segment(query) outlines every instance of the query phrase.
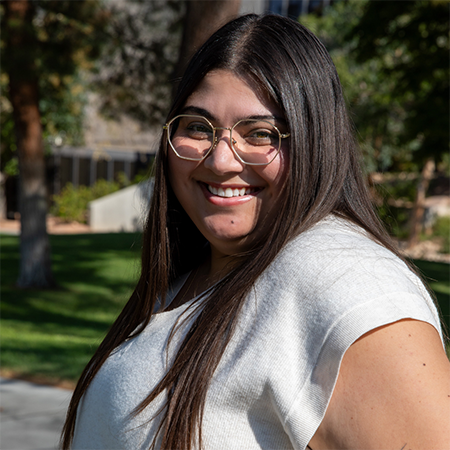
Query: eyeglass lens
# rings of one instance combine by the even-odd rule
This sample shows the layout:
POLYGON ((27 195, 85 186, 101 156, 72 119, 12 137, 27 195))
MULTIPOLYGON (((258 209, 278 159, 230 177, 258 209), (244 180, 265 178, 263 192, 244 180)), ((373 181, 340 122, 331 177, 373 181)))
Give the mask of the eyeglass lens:
MULTIPOLYGON (((236 123, 232 129, 232 145, 234 150, 244 162, 252 164, 266 164, 272 161, 278 153, 280 146, 280 133, 270 122, 263 120, 245 119, 236 123)), ((168 134, 172 147, 180 157, 192 160, 202 160, 213 146, 215 139, 229 136, 229 132, 220 130, 216 131, 206 119, 200 116, 181 115, 175 118, 169 125, 168 134)))

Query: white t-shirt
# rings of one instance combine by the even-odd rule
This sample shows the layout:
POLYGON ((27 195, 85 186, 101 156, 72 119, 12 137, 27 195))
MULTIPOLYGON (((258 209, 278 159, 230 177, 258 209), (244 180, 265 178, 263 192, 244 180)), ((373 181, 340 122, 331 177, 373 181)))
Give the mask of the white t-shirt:
MULTIPOLYGON (((236 330, 214 374, 206 399, 202 431, 205 450, 304 449, 321 423, 334 388, 343 354, 353 342, 372 329, 406 318, 429 322, 440 332, 439 319, 434 305, 423 285, 396 256, 368 238, 364 232, 343 220, 330 218, 321 222, 289 243, 257 281, 243 307, 236 330)), ((79 407, 73 449, 148 449, 159 420, 150 420, 164 402, 163 394, 136 418, 130 418, 130 413, 148 394, 165 373, 192 320, 177 333, 167 353, 166 346, 169 334, 176 321, 192 302, 189 302, 173 310, 156 314, 140 335, 124 343, 112 353, 92 382, 79 407)), ((184 277, 174 289, 173 297, 184 281, 184 277)))

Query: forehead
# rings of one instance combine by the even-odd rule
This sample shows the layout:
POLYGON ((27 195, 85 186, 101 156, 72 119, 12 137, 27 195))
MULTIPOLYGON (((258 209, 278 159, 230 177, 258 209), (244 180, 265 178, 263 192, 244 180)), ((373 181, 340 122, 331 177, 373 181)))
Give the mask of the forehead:
POLYGON ((284 118, 281 110, 276 104, 255 82, 248 78, 240 77, 229 71, 225 70, 216 70, 207 74, 200 83, 196 89, 188 98, 184 106, 184 110, 192 109, 203 110, 208 113, 211 117, 222 121, 235 120, 255 116, 270 116, 284 118))

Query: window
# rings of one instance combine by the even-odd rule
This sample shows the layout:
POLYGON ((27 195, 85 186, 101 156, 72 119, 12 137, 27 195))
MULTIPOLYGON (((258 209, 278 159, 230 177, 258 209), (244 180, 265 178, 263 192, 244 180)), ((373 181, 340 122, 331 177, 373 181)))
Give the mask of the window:
POLYGON ((301 15, 310 13, 319 9, 320 8, 328 6, 333 0, 268 0, 268 7, 269 11, 278 14, 296 19, 301 15))

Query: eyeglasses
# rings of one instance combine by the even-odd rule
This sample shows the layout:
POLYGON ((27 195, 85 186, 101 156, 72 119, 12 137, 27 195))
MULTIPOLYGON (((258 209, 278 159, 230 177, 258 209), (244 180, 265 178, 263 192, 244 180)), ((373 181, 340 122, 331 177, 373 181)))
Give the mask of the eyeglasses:
POLYGON ((267 120, 251 119, 242 119, 230 128, 222 127, 214 127, 209 120, 202 116, 192 115, 178 115, 172 119, 163 127, 167 132, 168 143, 176 155, 181 159, 198 162, 204 160, 217 145, 220 139, 216 135, 216 130, 226 130, 230 132, 230 145, 237 158, 243 163, 249 165, 268 165, 275 159, 281 148, 281 140, 290 137, 289 133, 282 134, 275 125, 267 120))

